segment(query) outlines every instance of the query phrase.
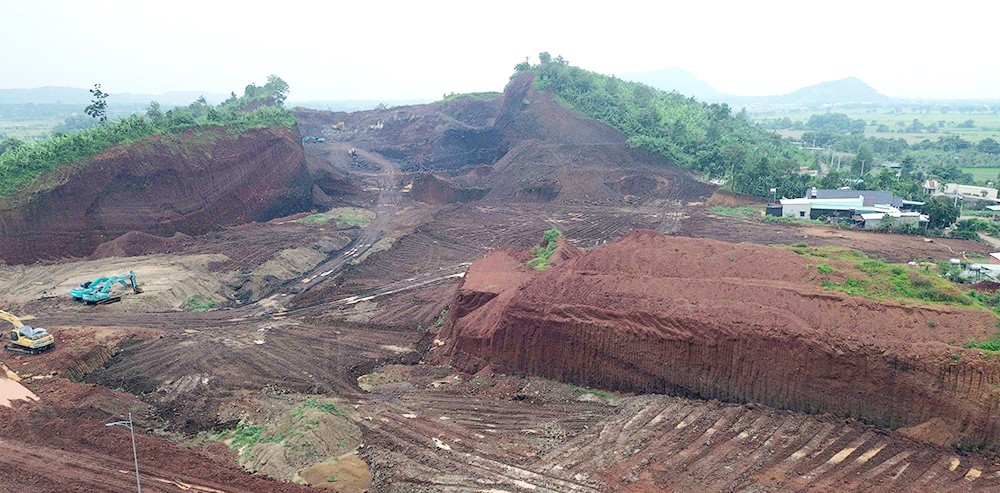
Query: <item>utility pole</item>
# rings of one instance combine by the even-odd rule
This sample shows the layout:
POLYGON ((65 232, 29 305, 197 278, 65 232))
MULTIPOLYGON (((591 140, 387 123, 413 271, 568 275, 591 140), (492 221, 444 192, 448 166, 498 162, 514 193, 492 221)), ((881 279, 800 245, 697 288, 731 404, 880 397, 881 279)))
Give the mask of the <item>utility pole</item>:
POLYGON ((104 424, 107 427, 116 426, 123 426, 128 428, 130 432, 132 445, 137 485, 137 493, 142 493, 141 486, 136 444, 134 434, 132 417, 132 413, 128 412, 128 421, 118 421, 104 424))
POLYGON ((863 178, 864 173, 864 169, 865 161, 867 160, 862 160, 861 167, 861 171, 860 176, 862 176, 863 178))

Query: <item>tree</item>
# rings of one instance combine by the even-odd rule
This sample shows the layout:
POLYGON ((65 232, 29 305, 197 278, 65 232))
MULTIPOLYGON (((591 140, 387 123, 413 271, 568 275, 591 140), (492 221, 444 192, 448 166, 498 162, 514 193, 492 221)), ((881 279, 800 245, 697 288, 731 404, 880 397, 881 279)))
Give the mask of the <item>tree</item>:
POLYGON ((163 117, 163 113, 161 110, 160 104, 156 100, 151 101, 147 108, 146 113, 147 117, 148 117, 155 122, 159 122, 163 117))
POLYGON ((83 115, 73 115, 65 119, 63 123, 55 126, 52 130, 52 135, 59 135, 81 130, 85 130, 93 127, 97 124, 93 119, 83 115))
POLYGON ((531 70, 531 66, 529 57, 526 57, 524 61, 515 65, 514 70, 515 68, 515 75, 531 70))
POLYGON ((267 82, 264 86, 264 90, 273 98, 278 106, 282 106, 287 97, 289 90, 289 85, 282 79, 276 75, 272 74, 267 77, 267 82))
POLYGON ((932 229, 939 229, 952 225, 958 218, 960 213, 958 207, 954 204, 953 199, 945 197, 934 197, 927 201, 924 206, 924 213, 928 215, 929 219, 928 227, 932 229))
POLYGON ((994 139, 989 137, 982 140, 977 144, 976 149, 981 152, 992 154, 1000 154, 1000 144, 994 139))
POLYGON ((866 170, 871 170, 873 166, 874 154, 872 148, 866 143, 858 147, 858 150, 855 158, 852 162, 852 171, 859 174, 866 170))
POLYGON ((552 58, 551 55, 547 52, 540 52, 539 55, 539 62, 542 64, 547 64, 552 62, 552 58))
POLYGON ((107 123, 107 99, 109 95, 101 90, 101 84, 95 84, 94 88, 89 91, 93 96, 93 99, 91 104, 85 108, 85 113, 90 116, 97 119, 102 125, 107 123))
POLYGON ((16 138, 11 137, 0 141, 0 154, 3 154, 6 150, 11 149, 15 149, 20 147, 24 145, 24 142, 16 138))

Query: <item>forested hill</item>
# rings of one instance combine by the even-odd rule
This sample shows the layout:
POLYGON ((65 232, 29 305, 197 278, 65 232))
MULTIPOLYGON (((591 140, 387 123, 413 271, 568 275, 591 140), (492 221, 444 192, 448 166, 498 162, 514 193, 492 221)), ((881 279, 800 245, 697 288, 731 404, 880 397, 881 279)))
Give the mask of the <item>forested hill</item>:
POLYGON ((726 104, 705 104, 673 92, 664 92, 640 83, 630 82, 571 66, 560 57, 554 59, 546 53, 542 53, 538 64, 521 63, 515 67, 516 73, 533 72, 536 89, 551 91, 560 103, 616 128, 627 136, 630 144, 661 153, 673 159, 678 165, 692 169, 706 177, 725 179, 726 187, 734 191, 761 196, 770 196, 769 189, 776 186, 779 195, 797 196, 807 187, 809 178, 797 173, 799 166, 809 164, 807 156, 780 137, 752 123, 742 113, 734 114, 726 104))

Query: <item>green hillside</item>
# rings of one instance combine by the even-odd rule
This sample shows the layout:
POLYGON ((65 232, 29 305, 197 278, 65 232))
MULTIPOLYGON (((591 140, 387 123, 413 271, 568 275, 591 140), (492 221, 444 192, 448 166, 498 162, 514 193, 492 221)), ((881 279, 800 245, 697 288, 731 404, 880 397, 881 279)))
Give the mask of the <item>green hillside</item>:
POLYGON ((554 59, 542 52, 539 64, 533 65, 525 62, 514 68, 518 72, 534 72, 536 88, 550 90, 560 103, 618 129, 628 137, 630 144, 664 154, 681 166, 695 170, 707 178, 720 178, 725 180, 727 188, 737 192, 770 197, 769 189, 776 186, 779 195, 800 195, 809 182, 809 177, 797 174, 798 167, 811 164, 806 155, 774 134, 750 122, 744 113, 734 114, 727 105, 702 103, 673 92, 664 92, 640 83, 630 82, 568 65, 561 57, 554 59))
POLYGON ((295 121, 291 111, 282 106, 289 87, 279 78, 272 76, 264 86, 248 85, 242 97, 233 96, 217 106, 208 105, 202 97, 188 106, 161 112, 158 105, 152 103, 145 115, 133 115, 90 128, 32 141, 7 140, 0 144, 0 199, 12 197, 16 192, 53 171, 69 164, 83 162, 100 152, 111 147, 131 144, 154 135, 174 134, 194 129, 225 127, 235 133, 276 125, 293 125, 295 121))

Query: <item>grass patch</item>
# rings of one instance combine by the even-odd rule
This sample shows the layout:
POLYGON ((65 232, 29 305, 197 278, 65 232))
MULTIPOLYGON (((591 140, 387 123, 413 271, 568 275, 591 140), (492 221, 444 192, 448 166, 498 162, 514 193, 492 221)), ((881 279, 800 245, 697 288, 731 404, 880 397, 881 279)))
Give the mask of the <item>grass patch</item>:
POLYGON ((262 441, 263 431, 262 427, 239 423, 235 428, 221 431, 212 437, 212 440, 219 441, 227 441, 230 448, 241 453, 241 455, 245 455, 258 443, 262 441))
POLYGON ((972 175, 975 180, 981 182, 992 181, 997 182, 1000 175, 1000 167, 961 167, 962 172, 972 175))
POLYGON ((843 265, 847 269, 851 268, 861 271, 845 277, 842 282, 823 280, 822 284, 825 289, 842 292, 848 295, 872 299, 879 301, 914 302, 968 306, 976 306, 986 309, 992 309, 978 298, 963 292, 953 283, 933 273, 912 269, 903 264, 892 264, 879 259, 873 259, 859 252, 843 248, 829 247, 789 247, 794 252, 804 256, 826 260, 816 268, 825 275, 836 271, 830 263, 843 265))
MULTIPOLYGON (((827 290, 840 292, 853 296, 876 300, 903 303, 939 304, 991 311, 995 316, 1000 317, 1000 293, 991 295, 973 290, 962 291, 957 284, 949 280, 960 267, 951 266, 946 261, 939 264, 933 271, 929 268, 915 269, 903 264, 895 264, 868 257, 860 252, 836 247, 819 247, 793 246, 788 248, 798 254, 842 266, 841 272, 846 272, 851 268, 856 269, 855 275, 844 277, 842 283, 823 278, 821 285, 827 290)), ((1000 330, 989 339, 982 341, 969 341, 964 347, 970 349, 978 349, 991 353, 1000 353, 1000 330)), ((825 263, 816 267, 822 274, 837 272, 831 265, 825 263)), ((929 329, 935 329, 938 322, 930 320, 925 323, 929 329)), ((996 323, 1000 329, 1000 319, 996 323)))
POLYGON ((448 309, 444 308, 434 322, 433 327, 437 328, 443 326, 448 314, 448 309))
POLYGON ((362 227, 370 223, 375 217, 374 213, 364 209, 346 207, 332 209, 326 212, 313 214, 294 220, 294 222, 299 224, 320 225, 335 222, 337 229, 346 229, 354 227, 362 227))
POLYGON ((795 218, 779 216, 766 215, 763 217, 763 221, 769 223, 781 224, 802 225, 815 225, 817 222, 809 219, 799 218, 795 218))
POLYGON ((205 312, 215 307, 218 303, 215 299, 205 298, 197 295, 193 295, 186 300, 183 306, 183 310, 190 312, 205 312))
POLYGON ((291 414, 293 418, 300 418, 305 415, 309 409, 314 409, 322 412, 339 416, 344 416, 343 410, 341 409, 335 404, 331 402, 321 402, 313 398, 309 398, 302 404, 293 409, 291 414))
POLYGON ((707 209, 712 213, 720 216, 738 218, 756 218, 761 216, 761 212, 758 208, 747 206, 735 207, 715 206, 707 209))
POLYGON ((557 246, 559 238, 563 236, 560 230, 552 228, 543 233, 543 242, 545 242, 545 246, 537 246, 532 250, 536 257, 527 262, 527 266, 531 267, 539 271, 544 271, 548 266, 549 261, 557 246))
POLYGON ((502 93, 490 91, 484 92, 460 93, 453 93, 445 94, 440 102, 447 102, 462 99, 488 100, 499 97, 502 93))
POLYGON ((620 400, 621 396, 617 394, 597 389, 588 388, 584 387, 572 386, 575 393, 581 395, 590 394, 604 401, 613 403, 620 400))

